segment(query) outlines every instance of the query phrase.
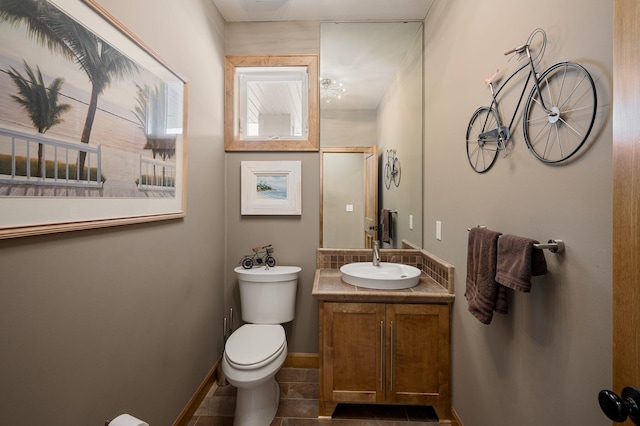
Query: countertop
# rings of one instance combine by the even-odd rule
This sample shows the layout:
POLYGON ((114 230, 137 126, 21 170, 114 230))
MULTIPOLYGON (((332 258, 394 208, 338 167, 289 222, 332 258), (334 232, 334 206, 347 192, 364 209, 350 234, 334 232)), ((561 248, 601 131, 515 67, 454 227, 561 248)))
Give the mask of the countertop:
POLYGON ((398 290, 379 290, 355 286, 344 282, 341 278, 341 273, 339 269, 316 269, 315 277, 312 291, 312 295, 318 300, 323 301, 348 302, 391 302, 414 303, 452 303, 455 297, 444 287, 423 272, 420 278, 420 283, 416 286, 411 288, 398 290))

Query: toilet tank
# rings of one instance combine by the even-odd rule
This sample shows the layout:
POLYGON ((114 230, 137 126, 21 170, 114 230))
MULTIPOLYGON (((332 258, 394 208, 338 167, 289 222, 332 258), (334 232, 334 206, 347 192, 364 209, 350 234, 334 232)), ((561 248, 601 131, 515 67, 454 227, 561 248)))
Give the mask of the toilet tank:
POLYGON ((257 324, 282 324, 293 320, 295 316, 295 307, 297 283, 301 268, 296 266, 275 266, 270 268, 260 267, 249 269, 238 267, 234 269, 239 285, 242 318, 245 322, 257 324))

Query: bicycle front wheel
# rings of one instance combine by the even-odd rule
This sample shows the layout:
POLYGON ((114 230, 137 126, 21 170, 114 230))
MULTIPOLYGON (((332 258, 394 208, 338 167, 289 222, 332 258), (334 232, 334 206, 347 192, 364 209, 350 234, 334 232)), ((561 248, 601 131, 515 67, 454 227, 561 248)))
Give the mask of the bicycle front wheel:
POLYGON ((390 189, 392 179, 391 165, 387 162, 384 167, 384 181, 386 189, 390 189))
POLYGON ((559 163, 567 160, 575 155, 585 143, 592 129, 595 120, 597 105, 596 87, 588 71, 580 65, 572 62, 562 62, 552 66, 539 77, 539 92, 535 86, 529 95, 525 108, 523 122, 523 129, 525 141, 530 151, 541 161, 547 163, 559 163), (547 108, 546 112, 543 105, 547 108))
POLYGON ((496 161, 500 145, 499 138, 487 136, 486 132, 499 128, 499 119, 495 109, 488 107, 480 107, 473 114, 468 125, 466 136, 466 146, 468 161, 473 170, 478 173, 484 173, 490 169, 496 161))

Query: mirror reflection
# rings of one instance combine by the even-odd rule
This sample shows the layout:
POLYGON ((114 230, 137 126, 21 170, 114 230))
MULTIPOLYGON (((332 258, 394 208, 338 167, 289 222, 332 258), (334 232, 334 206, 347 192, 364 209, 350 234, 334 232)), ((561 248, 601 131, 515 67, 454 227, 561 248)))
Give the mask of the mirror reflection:
POLYGON ((321 246, 336 248, 368 248, 373 239, 381 239, 383 248, 400 248, 404 239, 415 245, 422 246, 422 147, 423 115, 422 22, 405 22, 383 23, 321 23, 320 50, 320 135, 322 184, 321 193, 321 246), (356 157, 349 149, 368 147, 376 147, 376 187, 364 177, 362 155, 356 157), (363 204, 363 194, 373 190, 376 201, 374 211, 367 212, 357 207, 363 204), (341 224, 355 224, 358 230, 348 242, 343 239, 346 234, 341 224), (383 222, 387 228, 379 227, 383 222), (396 169, 397 175, 390 174, 396 169))
POLYGON ((308 110, 307 106, 308 76, 306 67, 264 67, 252 68, 238 67, 236 71, 240 92, 240 118, 239 131, 240 139, 246 140, 259 138, 266 139, 306 139, 308 135, 308 110))

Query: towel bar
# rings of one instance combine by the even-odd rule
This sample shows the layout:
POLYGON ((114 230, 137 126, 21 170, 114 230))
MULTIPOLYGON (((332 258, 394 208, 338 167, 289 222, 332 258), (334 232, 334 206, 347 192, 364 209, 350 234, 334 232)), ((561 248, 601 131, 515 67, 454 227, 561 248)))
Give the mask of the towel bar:
POLYGON ((536 249, 547 249, 552 253, 560 253, 564 251, 565 247, 563 240, 558 240, 550 239, 546 244, 542 243, 537 244, 533 244, 536 249))
MULTIPOLYGON (((537 249, 542 249, 540 250, 546 249, 553 253, 562 253, 565 249, 565 244, 563 240, 550 239, 547 243, 539 243, 532 245, 537 249)), ((482 225, 478 225, 479 228, 486 228, 486 226, 482 225)), ((471 228, 467 228, 467 232, 471 230, 471 228)))

